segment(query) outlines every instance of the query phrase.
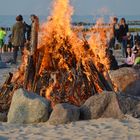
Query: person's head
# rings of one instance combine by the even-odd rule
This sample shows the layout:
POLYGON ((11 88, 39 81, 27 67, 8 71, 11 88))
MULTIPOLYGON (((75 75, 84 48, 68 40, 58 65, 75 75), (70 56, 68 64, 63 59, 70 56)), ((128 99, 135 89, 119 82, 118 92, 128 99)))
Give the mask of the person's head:
POLYGON ((1 30, 5 31, 5 28, 3 27, 1 27, 1 30))
POLYGON ((113 51, 111 49, 107 49, 106 51, 106 55, 109 57, 113 55, 113 51))
POLYGON ((32 22, 33 22, 39 18, 35 15, 33 14, 29 16, 31 17, 30 18, 32 22))
POLYGON ((16 21, 23 21, 23 19, 22 15, 18 15, 16 18, 16 21))
POLYGON ((113 20, 114 23, 117 23, 118 22, 118 18, 116 17, 114 17, 113 20))
POLYGON ((131 33, 129 32, 127 32, 127 36, 130 37, 131 35, 131 33))
POLYGON ((127 45, 127 51, 128 55, 131 55, 132 51, 130 45, 127 45))
POLYGON ((125 26, 126 22, 125 18, 121 18, 120 22, 123 26, 124 24, 125 26))
POLYGON ((23 17, 24 16, 20 15, 19 16, 21 20, 22 21, 23 21, 23 17))

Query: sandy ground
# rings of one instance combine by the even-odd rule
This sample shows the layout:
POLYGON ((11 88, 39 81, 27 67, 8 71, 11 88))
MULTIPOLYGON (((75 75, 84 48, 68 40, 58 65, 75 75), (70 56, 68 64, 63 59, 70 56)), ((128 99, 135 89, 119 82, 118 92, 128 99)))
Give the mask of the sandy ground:
MULTIPOLYGON (((9 72, 15 72, 19 66, 19 65, 21 61, 21 57, 19 54, 18 59, 18 64, 17 65, 13 64, 8 63, 10 64, 7 63, 7 68, 0 68, 0 85, 2 85, 5 81, 7 77, 9 74, 9 72)), ((8 60, 12 59, 12 53, 2 53, 1 56, 3 62, 7 62, 8 60)))
MULTIPOLYGON (((105 119, 92 120, 88 121, 84 121, 74 122, 69 124, 54 126, 50 125, 47 123, 28 125, 9 124, 7 123, 0 123, 0 140, 5 140, 9 139, 14 140, 28 140, 26 139, 35 140, 140 140, 140 120, 127 116, 125 120, 105 119)), ((16 65, 9 65, 9 67, 4 69, 0 69, 0 83, 3 83, 5 80, 9 71, 15 71, 17 67, 16 65)), ((12 55, 8 53, 2 55, 3 62, 4 61, 5 61, 11 57, 12 57, 12 55)), ((121 55, 120 54, 117 50, 115 54, 121 62, 122 58, 117 56, 121 55)), ((19 61, 20 63, 20 59, 19 57, 19 61)))
POLYGON ((139 140, 140 138, 140 120, 128 117, 127 119, 119 121, 120 120, 110 119, 102 119, 86 121, 73 122, 73 123, 63 125, 53 126, 46 123, 33 125, 18 125, 14 124, 0 123, 0 140, 12 139, 13 140, 28 140, 26 139, 35 140, 139 140))

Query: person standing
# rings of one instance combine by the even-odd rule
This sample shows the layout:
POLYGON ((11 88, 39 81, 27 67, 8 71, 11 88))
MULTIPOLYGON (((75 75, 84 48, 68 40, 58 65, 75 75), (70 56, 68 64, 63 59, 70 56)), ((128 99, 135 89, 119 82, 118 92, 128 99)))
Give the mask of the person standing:
POLYGON ((4 41, 6 36, 6 32, 2 26, 0 29, 0 53, 2 53, 3 45, 4 45, 4 41))
POLYGON ((119 30, 118 18, 116 17, 114 17, 113 20, 112 27, 113 31, 112 32, 112 36, 109 43, 109 48, 114 49, 115 48, 115 44, 118 40, 119 30))
POLYGON ((23 21, 23 19, 21 15, 18 15, 16 18, 16 23, 13 25, 12 29, 12 33, 11 40, 13 48, 13 58, 15 65, 17 62, 17 58, 19 47, 23 48, 22 47, 24 46, 25 36, 25 27, 22 21, 23 21))
POLYGON ((127 26, 125 18, 121 18, 120 22, 119 35, 118 40, 121 44, 122 55, 123 57, 127 57, 127 39, 128 25, 127 26))

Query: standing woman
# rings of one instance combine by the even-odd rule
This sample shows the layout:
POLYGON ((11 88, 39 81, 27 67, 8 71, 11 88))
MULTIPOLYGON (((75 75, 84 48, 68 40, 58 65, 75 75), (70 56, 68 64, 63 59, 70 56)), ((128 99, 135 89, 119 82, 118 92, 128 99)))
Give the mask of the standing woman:
POLYGON ((127 48, 127 40, 128 26, 126 23, 126 22, 125 18, 121 18, 120 22, 119 35, 119 39, 118 40, 121 44, 122 55, 123 57, 127 57, 127 50, 126 52, 127 48))
POLYGON ((17 58, 19 47, 20 47, 24 46, 25 36, 25 30, 24 32, 25 28, 25 27, 22 21, 23 21, 23 19, 21 15, 20 15, 16 17, 16 22, 13 26, 12 31, 11 40, 13 48, 13 58, 15 65, 17 62, 17 58))

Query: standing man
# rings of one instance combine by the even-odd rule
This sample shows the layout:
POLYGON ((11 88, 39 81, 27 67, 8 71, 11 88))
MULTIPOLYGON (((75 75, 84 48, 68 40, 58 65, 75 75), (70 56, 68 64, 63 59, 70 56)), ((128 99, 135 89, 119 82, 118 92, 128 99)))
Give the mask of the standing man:
MULTIPOLYGON (((23 17, 20 15, 16 17, 16 22, 13 26, 12 31, 11 41, 13 46, 13 58, 15 65, 17 62, 17 58, 19 47, 21 47, 21 49, 23 48, 25 39, 25 27, 23 21, 23 17)), ((22 51, 24 50, 20 50, 22 51)))
POLYGON ((117 42, 118 40, 119 29, 118 18, 116 17, 113 18, 112 29, 112 36, 109 43, 109 48, 114 49, 115 47, 116 40, 117 42))

